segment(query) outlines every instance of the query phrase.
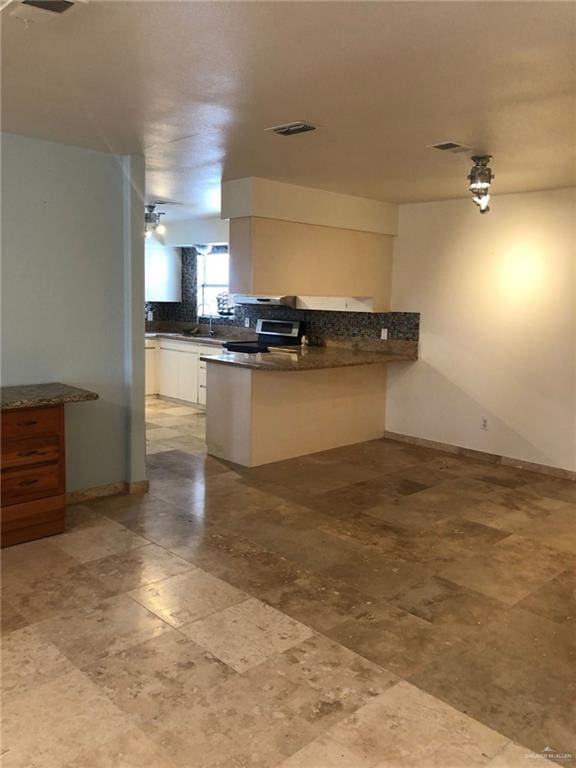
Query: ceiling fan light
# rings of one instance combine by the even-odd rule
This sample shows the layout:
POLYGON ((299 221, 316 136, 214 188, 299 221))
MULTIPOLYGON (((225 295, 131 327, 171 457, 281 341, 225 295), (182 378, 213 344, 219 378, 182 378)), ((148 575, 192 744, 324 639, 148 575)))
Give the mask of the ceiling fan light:
POLYGON ((469 182, 469 191, 473 194, 472 200, 479 208, 481 213, 485 213, 489 211, 489 202, 490 198, 489 191, 493 176, 492 171, 489 165, 492 156, 488 155, 482 156, 474 156, 472 159, 474 163, 467 178, 469 182))

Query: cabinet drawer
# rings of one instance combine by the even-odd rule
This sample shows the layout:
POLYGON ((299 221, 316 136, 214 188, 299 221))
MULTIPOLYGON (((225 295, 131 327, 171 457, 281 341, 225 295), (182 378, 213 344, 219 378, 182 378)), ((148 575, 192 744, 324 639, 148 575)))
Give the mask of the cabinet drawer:
POLYGON ((36 498, 57 493, 63 491, 63 471, 61 462, 47 465, 19 469, 5 470, 2 475, 1 501, 3 505, 15 503, 31 498, 36 498))
POLYGON ((62 431, 63 419, 63 406, 16 409, 2 412, 2 439, 32 437, 43 435, 58 435, 62 431))
POLYGON ((59 436, 28 438, 17 440, 13 439, 3 441, 1 452, 1 462, 4 469, 48 462, 58 461, 60 454, 60 440, 59 436))
POLYGON ((42 499, 3 507, 0 511, 0 528, 3 535, 7 532, 53 521, 64 521, 65 513, 65 495, 56 495, 42 499))

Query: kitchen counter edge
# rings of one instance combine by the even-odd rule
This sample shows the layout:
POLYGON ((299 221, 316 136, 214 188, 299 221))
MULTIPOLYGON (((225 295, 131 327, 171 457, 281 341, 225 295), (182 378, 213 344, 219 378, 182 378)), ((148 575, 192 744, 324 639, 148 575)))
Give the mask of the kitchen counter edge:
POLYGON ((407 353, 377 352, 369 352, 346 349, 309 348, 304 351, 296 353, 277 352, 259 353, 254 354, 234 352, 224 352, 217 355, 202 355, 200 359, 207 362, 238 367, 247 369, 267 371, 293 371, 312 370, 367 365, 385 364, 399 362, 414 362, 418 355, 407 353))
POLYGON ((18 409, 58 405, 77 402, 92 401, 99 399, 99 395, 94 392, 58 382, 48 383, 29 385, 4 386, 0 388, 0 406, 2 411, 14 410, 18 409))

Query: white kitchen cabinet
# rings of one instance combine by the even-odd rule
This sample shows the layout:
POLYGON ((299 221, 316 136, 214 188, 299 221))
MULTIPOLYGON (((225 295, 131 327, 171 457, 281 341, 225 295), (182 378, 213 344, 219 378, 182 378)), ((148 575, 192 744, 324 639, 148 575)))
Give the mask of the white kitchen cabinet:
POLYGON ((156 357, 157 353, 155 344, 147 345, 145 351, 145 395, 154 395, 158 394, 156 357))
POLYGON ((206 405, 206 397, 207 389, 206 391, 207 381, 206 362, 201 360, 199 364, 198 395, 198 402, 202 405, 206 405))
POLYGON ((193 351, 183 351, 179 353, 178 368, 178 399, 190 402, 198 402, 198 386, 199 356, 197 352, 193 351))
POLYGON ((145 241, 145 302, 178 302, 182 301, 181 294, 182 277, 181 254, 180 249, 167 247, 153 239, 145 241))
POLYGON ((168 349, 164 349, 161 347, 159 351, 158 391, 161 396, 173 398, 178 398, 178 370, 179 352, 168 349))
POLYGON ((357 312, 374 312, 374 297, 368 297, 325 296, 298 296, 296 302, 296 308, 304 310, 319 310, 357 312))
POLYGON ((217 354, 219 348, 168 339, 160 339, 156 362, 156 377, 158 384, 157 390, 160 396, 172 398, 192 403, 206 405, 206 363, 200 360, 201 356, 207 354, 217 354))

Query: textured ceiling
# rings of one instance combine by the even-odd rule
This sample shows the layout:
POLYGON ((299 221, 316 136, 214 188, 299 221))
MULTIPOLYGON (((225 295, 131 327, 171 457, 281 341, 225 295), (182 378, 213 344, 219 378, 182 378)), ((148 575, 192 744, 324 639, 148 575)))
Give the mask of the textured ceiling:
POLYGON ((5 10, 2 15, 2 130, 119 153, 143 152, 147 162, 147 199, 161 198, 181 201, 180 217, 218 212, 220 179, 257 176, 400 203, 466 195, 467 158, 441 153, 425 145, 449 138, 494 154, 495 193, 569 186, 576 183, 576 2, 149 2, 145 0, 99 2, 94 0, 47 24, 26 27, 5 10), (322 125, 316 132, 288 138, 263 132, 267 126, 299 118, 322 125))

